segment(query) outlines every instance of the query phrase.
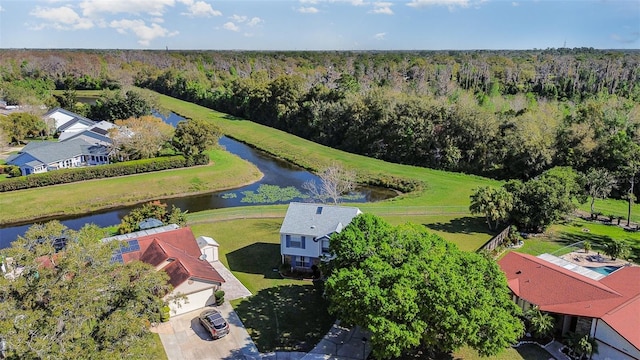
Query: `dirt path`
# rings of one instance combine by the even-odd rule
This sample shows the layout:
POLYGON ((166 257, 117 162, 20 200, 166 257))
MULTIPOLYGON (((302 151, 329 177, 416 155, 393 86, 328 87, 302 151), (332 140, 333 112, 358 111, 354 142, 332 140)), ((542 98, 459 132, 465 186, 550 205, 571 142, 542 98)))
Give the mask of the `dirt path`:
POLYGON ((5 160, 11 155, 16 152, 20 151, 24 146, 24 145, 20 146, 16 146, 0 149, 0 160, 5 160))

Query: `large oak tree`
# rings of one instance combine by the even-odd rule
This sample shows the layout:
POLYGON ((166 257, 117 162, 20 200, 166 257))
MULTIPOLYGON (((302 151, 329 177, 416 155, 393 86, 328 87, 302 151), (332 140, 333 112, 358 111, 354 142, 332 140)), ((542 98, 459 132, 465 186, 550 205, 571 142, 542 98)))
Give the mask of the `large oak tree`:
POLYGON ((0 334, 6 345, 6 354, 9 359, 105 359, 144 358, 148 355, 149 323, 160 320, 160 308, 164 305, 161 297, 170 291, 166 273, 157 271, 148 265, 138 261, 125 264, 111 262, 111 257, 117 242, 104 244, 99 239, 105 235, 103 231, 95 226, 87 226, 77 232, 69 230, 58 222, 51 222, 43 225, 35 224, 9 248, 0 252, 2 258, 10 258, 8 270, 12 276, 0 276, 0 334))
POLYGON ((371 333, 371 345, 375 358, 399 357, 420 346, 434 350, 448 352, 467 345, 475 349, 482 355, 495 355, 516 341, 523 332, 523 326, 518 317, 520 310, 511 300, 505 277, 494 260, 479 254, 459 251, 456 246, 433 234, 428 233, 424 227, 410 224, 394 227, 374 215, 366 214, 357 217, 339 234, 331 238, 330 249, 335 256, 331 263, 331 273, 326 282, 326 295, 330 302, 329 310, 347 325, 359 325, 371 333))

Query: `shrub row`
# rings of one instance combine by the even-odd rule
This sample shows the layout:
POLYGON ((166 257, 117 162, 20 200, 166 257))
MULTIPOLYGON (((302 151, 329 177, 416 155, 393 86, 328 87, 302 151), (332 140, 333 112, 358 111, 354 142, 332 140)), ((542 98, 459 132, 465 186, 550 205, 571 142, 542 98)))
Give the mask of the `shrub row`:
POLYGON ((404 193, 408 193, 421 190, 425 188, 425 182, 417 180, 379 174, 368 180, 365 182, 369 185, 388 188, 397 190, 404 193))
POLYGON ((207 164, 209 160, 207 154, 200 154, 186 159, 182 156, 163 157, 96 166, 68 169, 63 169, 37 174, 8 179, 4 181, 0 182, 0 192, 11 191, 80 181, 96 179, 123 176, 191 166, 207 164))

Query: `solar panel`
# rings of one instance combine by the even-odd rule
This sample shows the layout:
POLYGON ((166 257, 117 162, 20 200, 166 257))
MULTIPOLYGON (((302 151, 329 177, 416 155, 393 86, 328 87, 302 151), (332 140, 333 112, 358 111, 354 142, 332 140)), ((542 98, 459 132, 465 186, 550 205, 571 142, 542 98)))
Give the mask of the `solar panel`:
POLYGON ((137 239, 131 239, 133 240, 123 241, 121 242, 119 247, 114 251, 117 253, 124 254, 132 252, 139 251, 140 247, 137 239))
POLYGON ((119 262, 120 263, 124 263, 123 259, 122 254, 118 253, 117 254, 113 254, 111 258, 111 263, 119 262))
POLYGON ((128 241, 130 252, 137 251, 141 250, 140 249, 140 246, 138 241, 137 239, 133 239, 128 241))
POLYGON ((124 263, 122 255, 140 250, 140 246, 137 239, 133 239, 126 241, 121 241, 118 248, 115 249, 111 258, 111 262, 117 262, 124 263))

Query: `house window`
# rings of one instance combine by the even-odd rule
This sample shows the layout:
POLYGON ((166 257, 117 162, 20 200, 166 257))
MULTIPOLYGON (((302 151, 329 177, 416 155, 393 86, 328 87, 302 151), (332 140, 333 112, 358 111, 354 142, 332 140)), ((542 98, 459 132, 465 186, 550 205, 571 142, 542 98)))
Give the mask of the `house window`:
POLYGON ((329 253, 329 239, 326 239, 326 238, 322 240, 322 252, 325 253, 329 253))
POLYGON ((298 267, 309 267, 308 264, 308 258, 303 256, 296 256, 295 266, 298 267))
POLYGON ((290 247, 295 248, 301 248, 302 246, 302 239, 298 238, 292 238, 290 242, 290 247))

